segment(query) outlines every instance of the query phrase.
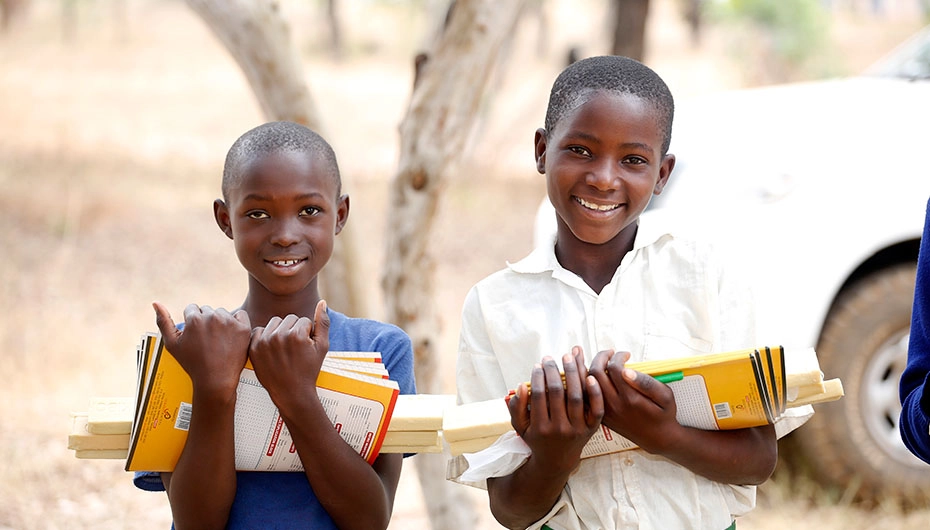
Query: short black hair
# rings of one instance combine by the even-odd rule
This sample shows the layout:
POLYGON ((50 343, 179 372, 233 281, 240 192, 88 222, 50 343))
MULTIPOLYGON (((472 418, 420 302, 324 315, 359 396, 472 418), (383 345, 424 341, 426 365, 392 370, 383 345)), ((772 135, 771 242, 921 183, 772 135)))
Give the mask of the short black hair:
POLYGON ((552 86, 544 126, 547 131, 551 131, 560 120, 569 112, 588 101, 596 92, 603 91, 636 96, 652 104, 657 111, 660 129, 664 131, 662 155, 666 154, 670 146, 674 108, 674 99, 667 85, 656 72, 638 61, 627 57, 617 56, 594 56, 572 63, 561 72, 552 86))
POLYGON ((242 134, 233 144, 227 154, 225 161, 222 180, 222 192, 224 200, 228 200, 228 191, 240 181, 245 165, 259 156, 285 151, 311 153, 330 166, 330 172, 337 186, 337 196, 341 194, 341 178, 335 154, 329 143, 317 133, 305 126, 287 121, 276 121, 260 125, 242 134))

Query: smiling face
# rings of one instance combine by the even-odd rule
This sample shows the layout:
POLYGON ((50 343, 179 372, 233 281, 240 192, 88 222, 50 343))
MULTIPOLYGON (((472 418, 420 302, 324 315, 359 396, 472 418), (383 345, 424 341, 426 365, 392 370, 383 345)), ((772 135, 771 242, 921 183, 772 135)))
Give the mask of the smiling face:
POLYGON ((347 220, 349 205, 347 196, 338 196, 339 191, 333 168, 320 157, 305 151, 281 150, 257 156, 243 166, 241 178, 227 192, 226 201, 216 200, 214 209, 218 225, 234 242, 238 259, 248 272, 250 279, 248 300, 254 301, 268 295, 278 300, 276 308, 289 297, 307 304, 315 304, 318 298, 317 275, 331 257, 335 235, 339 233, 347 220))
POLYGON ((631 248, 637 219, 647 206, 652 196, 660 194, 674 166, 674 156, 662 154, 664 135, 656 109, 645 100, 636 96, 599 91, 591 95, 586 102, 564 115, 550 131, 537 130, 535 146, 538 171, 546 175, 548 194, 558 217, 557 255, 563 256, 587 245, 601 245, 622 240, 623 253, 631 248))

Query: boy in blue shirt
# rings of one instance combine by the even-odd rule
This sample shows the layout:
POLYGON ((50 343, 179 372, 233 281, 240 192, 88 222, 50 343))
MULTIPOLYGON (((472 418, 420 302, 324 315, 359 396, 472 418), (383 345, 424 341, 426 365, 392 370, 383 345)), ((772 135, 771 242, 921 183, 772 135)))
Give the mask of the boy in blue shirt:
POLYGON ((404 394, 415 393, 411 342, 405 333, 394 325, 348 317, 328 308, 318 292, 318 275, 331 256, 335 238, 349 217, 349 197, 341 193, 341 180, 334 152, 323 138, 300 124, 273 121, 248 131, 233 144, 225 160, 221 198, 214 201, 214 215, 219 228, 233 241, 238 259, 248 273, 248 292, 242 305, 234 311, 191 304, 184 311, 184 326, 176 326, 165 307, 155 302, 156 322, 168 349, 189 374, 193 384, 193 409, 187 441, 173 473, 137 473, 136 484, 143 489, 167 490, 175 528, 299 528, 382 529, 388 527, 402 464, 402 454, 381 454, 371 466, 341 438, 324 411, 314 384, 328 350, 380 352, 385 366, 404 394), (304 472, 236 472, 234 464, 234 416, 237 383, 247 357, 285 422, 303 465, 304 472))

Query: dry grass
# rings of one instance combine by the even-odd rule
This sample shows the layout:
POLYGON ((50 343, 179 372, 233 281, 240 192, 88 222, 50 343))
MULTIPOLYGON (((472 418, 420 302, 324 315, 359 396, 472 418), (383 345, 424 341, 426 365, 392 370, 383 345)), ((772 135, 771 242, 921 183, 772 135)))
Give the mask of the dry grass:
MULTIPOLYGON (((227 240, 215 229, 209 205, 217 193, 220 163, 230 142, 261 119, 236 66, 180 2, 131 1, 122 26, 102 4, 83 3, 73 40, 63 41, 56 3, 38 1, 28 23, 0 39, 0 244, 5 253, 0 263, 0 355, 6 370, 0 401, 7 404, 0 427, 0 528, 165 528, 171 521, 164 496, 135 491, 119 461, 78 461, 65 449, 69 411, 82 409, 91 395, 131 395, 134 390, 134 347, 141 333, 154 328, 150 303, 157 298, 178 314, 187 302, 236 307, 244 295, 245 280, 227 240)), ((568 43, 585 42, 588 49, 600 44, 584 36, 591 31, 561 3, 548 25, 549 44, 542 55, 534 55, 536 30, 529 21, 511 55, 511 73, 497 80, 497 98, 482 117, 484 128, 472 143, 472 159, 450 183, 436 229, 437 285, 443 318, 442 347, 449 391, 459 308, 468 286, 529 250, 532 215, 545 190, 531 166, 530 137, 542 114, 546 89, 568 43)), ((337 65, 319 52, 315 11, 297 10, 295 35, 306 53, 307 71, 353 196, 351 221, 364 241, 367 288, 372 316, 382 313, 378 284, 387 183, 396 158, 396 127, 409 95, 409 60, 426 30, 422 15, 400 9, 365 14, 352 23, 348 60, 337 65)), ((919 528, 930 524, 930 512, 904 514, 888 505, 865 513, 798 481, 778 480, 763 486, 758 510, 741 522, 741 528, 843 528, 872 526, 919 528)), ((735 73, 708 51, 687 51, 677 22, 654 27, 653 60, 677 93, 693 93, 731 84, 735 73)), ((404 471, 393 528, 424 528, 423 499, 410 465, 404 471)), ((914 27, 914 22, 889 21, 882 32, 872 24, 867 31, 882 43, 859 58, 865 64, 914 27)), ((670 18, 669 0, 657 3, 656 18, 670 18)))

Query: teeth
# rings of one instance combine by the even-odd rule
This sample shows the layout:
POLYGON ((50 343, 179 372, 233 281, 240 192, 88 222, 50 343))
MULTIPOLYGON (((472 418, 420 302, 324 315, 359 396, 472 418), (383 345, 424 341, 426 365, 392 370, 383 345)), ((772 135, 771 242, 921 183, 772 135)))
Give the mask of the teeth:
POLYGON ((289 266, 297 264, 300 261, 296 259, 292 259, 294 260, 283 260, 273 261, 274 264, 278 266, 289 266))
POLYGON ((619 207, 619 204, 605 205, 598 205, 584 200, 579 197, 575 197, 576 201, 585 207, 589 209, 600 211, 610 211, 619 207))

